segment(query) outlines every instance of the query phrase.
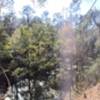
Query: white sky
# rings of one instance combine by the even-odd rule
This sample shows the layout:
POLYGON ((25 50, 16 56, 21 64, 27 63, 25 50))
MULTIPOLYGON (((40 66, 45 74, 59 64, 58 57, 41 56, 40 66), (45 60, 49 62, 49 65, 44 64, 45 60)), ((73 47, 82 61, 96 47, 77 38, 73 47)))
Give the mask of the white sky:
MULTIPOLYGON (((82 0, 81 10, 81 14, 83 14, 83 15, 87 13, 87 12, 90 8, 95 0, 82 0)), ((100 0, 97 0, 97 1, 94 7, 100 10, 100 0)))
MULTIPOLYGON (((57 12, 64 13, 64 9, 69 7, 70 4, 72 0, 47 0, 47 1, 44 6, 45 7, 41 6, 41 8, 37 2, 36 1, 38 0, 33 0, 35 1, 35 5, 33 2, 32 4, 32 0, 15 0, 15 3, 14 8, 18 16, 20 11, 21 13, 21 11, 23 7, 23 6, 28 5, 29 5, 33 8, 35 9, 36 13, 36 15, 40 16, 41 15, 43 11, 47 10, 49 12, 50 16, 51 18, 53 14, 57 12)), ((82 0, 81 10, 81 14, 85 14, 88 10, 94 0, 82 0)), ((98 9, 100 6, 99 7, 100 1, 100 0, 98 0, 98 3, 97 1, 96 5, 98 9)))
POLYGON ((29 1, 31 0, 13 0, 15 1, 14 8, 17 15, 19 15, 19 13, 21 13, 23 6, 28 5, 33 6, 33 4, 29 1))
POLYGON ((41 15, 44 10, 45 12, 45 10, 49 12, 49 13, 51 17, 54 13, 58 12, 61 12, 65 9, 63 8, 67 8, 71 2, 73 0, 47 0, 47 1, 44 6, 42 6, 40 7, 38 3, 37 4, 36 0, 35 1, 35 6, 31 1, 33 0, 15 0, 15 3, 14 8, 18 16, 19 12, 21 12, 22 7, 26 5, 29 5, 35 9, 37 15, 40 16, 41 15))

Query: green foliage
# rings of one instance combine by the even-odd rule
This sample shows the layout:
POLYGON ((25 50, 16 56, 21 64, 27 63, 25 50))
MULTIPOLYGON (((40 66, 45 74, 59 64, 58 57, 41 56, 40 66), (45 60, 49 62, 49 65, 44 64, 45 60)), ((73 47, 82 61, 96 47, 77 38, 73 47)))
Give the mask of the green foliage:
MULTIPOLYGON (((41 96, 47 98, 46 95, 43 94, 45 90, 49 93, 49 89, 46 88, 50 88, 50 90, 54 90, 55 91, 57 89, 55 84, 57 84, 55 80, 56 78, 57 71, 55 70, 59 67, 58 60, 58 48, 57 37, 56 39, 57 32, 55 28, 49 24, 38 22, 36 23, 33 21, 30 26, 28 24, 22 25, 21 25, 13 31, 9 31, 9 32, 4 29, 3 30, 4 26, 3 27, 1 22, 1 34, 5 35, 4 34, 5 31, 8 32, 6 37, 4 39, 0 35, 0 38, 3 39, 1 42, 2 44, 2 46, 0 46, 2 54, 1 52, 0 55, 0 62, 1 66, 6 68, 10 81, 13 81, 16 82, 11 84, 16 84, 21 84, 22 79, 24 81, 27 79, 29 82, 27 86, 30 88, 30 85, 29 85, 31 81, 35 81, 31 84, 33 84, 33 87, 32 88, 36 90, 33 93, 32 91, 34 90, 29 89, 31 97, 30 95, 31 100, 34 100, 31 98, 35 98, 35 100, 38 100, 41 96), (46 86, 45 88, 38 85, 36 85, 38 81, 44 81, 46 86), (37 95, 36 92, 39 91, 40 91, 40 95, 36 96, 37 95), (11 34, 10 36, 9 34, 10 32, 11 34), (3 42, 4 41, 4 44, 3 42)), ((5 23, 6 24, 7 24, 7 20, 5 23)), ((4 25, 4 21, 3 23, 4 25)), ((17 85, 19 86, 21 85, 17 85)), ((53 97, 52 95, 51 97, 53 97)))

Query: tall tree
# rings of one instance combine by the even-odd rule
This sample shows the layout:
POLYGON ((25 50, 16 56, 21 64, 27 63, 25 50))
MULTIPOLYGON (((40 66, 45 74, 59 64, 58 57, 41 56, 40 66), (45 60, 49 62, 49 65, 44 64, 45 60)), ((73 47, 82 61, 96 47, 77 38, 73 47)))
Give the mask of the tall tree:
MULTIPOLYGON (((23 80, 25 84, 22 86, 27 86, 29 89, 29 96, 28 100, 32 100, 35 99, 37 100, 42 98, 43 99, 53 98, 55 94, 54 94, 49 90, 53 90, 53 91, 57 89, 57 84, 55 79, 56 79, 57 70, 56 70, 59 66, 58 62, 57 37, 56 39, 57 32, 52 25, 48 24, 38 23, 40 22, 35 23, 34 20, 30 27, 29 26, 28 24, 21 26, 15 30, 14 34, 12 36, 6 44, 7 45, 11 44, 10 45, 10 53, 12 56, 12 61, 11 61, 8 69, 11 76, 14 76, 14 79, 12 79, 16 81, 17 88, 21 86, 17 84, 22 84, 23 80), (28 83, 24 81, 28 80, 28 83), (32 87, 31 85, 32 83, 32 87), (35 88, 35 92, 34 90, 35 88), (28 85, 25 85, 26 84, 28 85), (41 85, 42 84, 44 85, 41 85)), ((26 96, 25 97, 26 99, 26 96)))

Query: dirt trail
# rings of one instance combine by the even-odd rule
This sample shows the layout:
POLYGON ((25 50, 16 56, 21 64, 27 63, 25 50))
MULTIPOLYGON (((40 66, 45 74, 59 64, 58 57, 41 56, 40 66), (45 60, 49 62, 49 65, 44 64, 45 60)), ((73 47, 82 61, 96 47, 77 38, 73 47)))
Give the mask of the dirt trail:
POLYGON ((81 96, 75 97, 75 100, 100 100, 100 84, 97 84, 97 85, 89 89, 87 89, 84 93, 83 92, 81 96))

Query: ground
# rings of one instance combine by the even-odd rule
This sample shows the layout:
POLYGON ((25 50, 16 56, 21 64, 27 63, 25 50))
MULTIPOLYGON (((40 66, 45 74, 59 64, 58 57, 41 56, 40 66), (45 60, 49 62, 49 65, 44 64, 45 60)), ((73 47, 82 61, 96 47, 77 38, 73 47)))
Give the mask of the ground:
POLYGON ((100 84, 97 84, 97 85, 93 87, 88 89, 79 96, 77 96, 76 95, 75 100, 100 100, 100 84))

